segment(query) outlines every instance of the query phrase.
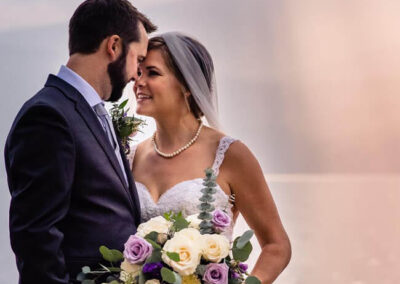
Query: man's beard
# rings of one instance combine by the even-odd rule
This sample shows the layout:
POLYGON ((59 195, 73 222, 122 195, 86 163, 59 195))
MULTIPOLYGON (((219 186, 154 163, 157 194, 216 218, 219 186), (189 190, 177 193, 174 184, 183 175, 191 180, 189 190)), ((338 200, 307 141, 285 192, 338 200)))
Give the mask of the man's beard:
POLYGON ((118 101, 122 96, 123 92, 124 89, 128 82, 127 83, 126 76, 126 48, 124 45, 123 50, 123 51, 119 58, 116 61, 109 63, 107 70, 109 75, 112 88, 112 91, 110 96, 107 100, 107 101, 114 102, 118 101))

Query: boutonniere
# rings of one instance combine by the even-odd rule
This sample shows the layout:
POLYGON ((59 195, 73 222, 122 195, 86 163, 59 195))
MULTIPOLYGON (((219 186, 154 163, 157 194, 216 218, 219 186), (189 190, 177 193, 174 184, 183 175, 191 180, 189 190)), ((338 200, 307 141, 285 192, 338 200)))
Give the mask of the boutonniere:
POLYGON ((146 125, 145 121, 134 116, 128 116, 129 108, 125 109, 128 102, 128 98, 120 104, 114 103, 110 111, 111 116, 112 120, 116 133, 120 139, 122 146, 124 149, 125 154, 129 154, 130 150, 129 144, 132 140, 132 138, 139 132, 143 132, 139 129, 144 125, 146 125))

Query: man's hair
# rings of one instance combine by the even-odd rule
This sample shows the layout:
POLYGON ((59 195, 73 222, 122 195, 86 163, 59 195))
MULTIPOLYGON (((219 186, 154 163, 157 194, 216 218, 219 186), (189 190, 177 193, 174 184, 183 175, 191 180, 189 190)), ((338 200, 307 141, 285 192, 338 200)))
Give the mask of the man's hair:
POLYGON ((127 0, 86 0, 77 8, 70 20, 69 27, 69 51, 70 55, 75 53, 90 54, 97 51, 102 41, 109 36, 113 35, 117 35, 121 37, 124 45, 132 42, 136 42, 140 41, 140 34, 138 24, 140 21, 148 34, 158 29, 145 15, 141 13, 127 0))

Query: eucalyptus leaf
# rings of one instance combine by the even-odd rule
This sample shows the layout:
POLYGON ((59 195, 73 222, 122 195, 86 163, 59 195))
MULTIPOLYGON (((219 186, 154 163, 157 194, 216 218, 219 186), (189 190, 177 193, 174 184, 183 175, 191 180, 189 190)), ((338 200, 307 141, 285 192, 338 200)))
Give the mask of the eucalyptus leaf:
POLYGON ((261 282, 257 277, 253 276, 250 276, 246 278, 245 283, 248 284, 261 284, 261 282))
POLYGON ((203 212, 212 212, 216 209, 215 208, 212 204, 208 203, 200 203, 202 204, 198 205, 198 209, 199 209, 203 212))
POLYGON ((209 188, 202 188, 201 191, 203 194, 214 194, 216 193, 216 189, 211 187, 209 188))
POLYGON ((232 251, 233 257, 236 261, 240 261, 243 262, 247 260, 253 248, 251 243, 249 242, 247 242, 245 246, 242 248, 238 248, 237 246, 237 242, 239 239, 239 237, 234 240, 232 251))
POLYGON ((140 271, 139 275, 139 279, 138 284, 145 284, 146 280, 147 280, 144 273, 141 271, 140 271))
POLYGON ((173 284, 176 280, 175 274, 169 269, 165 267, 164 266, 161 270, 161 272, 162 280, 171 284, 173 284))
POLYGON ((205 274, 206 268, 208 266, 204 265, 201 264, 197 266, 196 270, 196 274, 200 275, 201 277, 205 274))
POLYGON ((91 270, 89 266, 86 266, 82 267, 82 272, 86 274, 89 273, 90 273, 91 270))
POLYGON ((112 262, 113 259, 113 255, 110 249, 109 249, 105 246, 101 246, 99 249, 100 253, 101 253, 103 258, 106 260, 110 262, 112 262))
POLYGON ((206 212, 202 212, 198 215, 198 219, 203 220, 210 220, 212 219, 212 215, 210 213, 206 212))
POLYGON ((118 250, 114 249, 112 249, 111 252, 113 256, 113 262, 118 262, 124 260, 124 258, 123 253, 118 250))
POLYGON ((215 201, 215 200, 212 195, 203 195, 199 200, 202 202, 206 202, 210 203, 215 201))
POLYGON ((199 224, 199 228, 202 229, 204 229, 213 228, 213 224, 209 221, 203 221, 199 224))
POLYGON ((250 240, 252 238, 254 234, 253 230, 249 230, 244 233, 243 234, 238 240, 236 246, 237 248, 242 249, 250 240))
POLYGON ((180 275, 175 272, 173 272, 176 280, 175 280, 174 284, 181 284, 182 283, 182 279, 180 275))
POLYGON ((83 272, 79 272, 81 273, 78 273, 77 277, 76 275, 76 280, 81 281, 81 282, 86 279, 86 274, 83 272))

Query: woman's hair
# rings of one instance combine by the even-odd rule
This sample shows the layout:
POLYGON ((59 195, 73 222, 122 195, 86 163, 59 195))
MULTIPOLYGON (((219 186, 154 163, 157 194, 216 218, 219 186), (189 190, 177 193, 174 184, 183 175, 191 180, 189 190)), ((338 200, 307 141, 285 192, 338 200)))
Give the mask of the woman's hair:
MULTIPOLYGON (((211 57, 209 53, 203 45, 196 40, 187 36, 183 36, 183 40, 189 49, 191 53, 200 67, 208 86, 210 90, 213 88, 213 80, 214 68, 211 57)), ((163 37, 161 36, 157 36, 150 39, 148 46, 148 51, 153 50, 159 50, 167 66, 173 73, 180 83, 184 86, 186 90, 190 90, 188 84, 184 78, 183 74, 174 60, 168 47, 163 37)), ((192 94, 188 99, 189 106, 191 111, 196 118, 200 118, 204 115, 194 98, 192 94)))

